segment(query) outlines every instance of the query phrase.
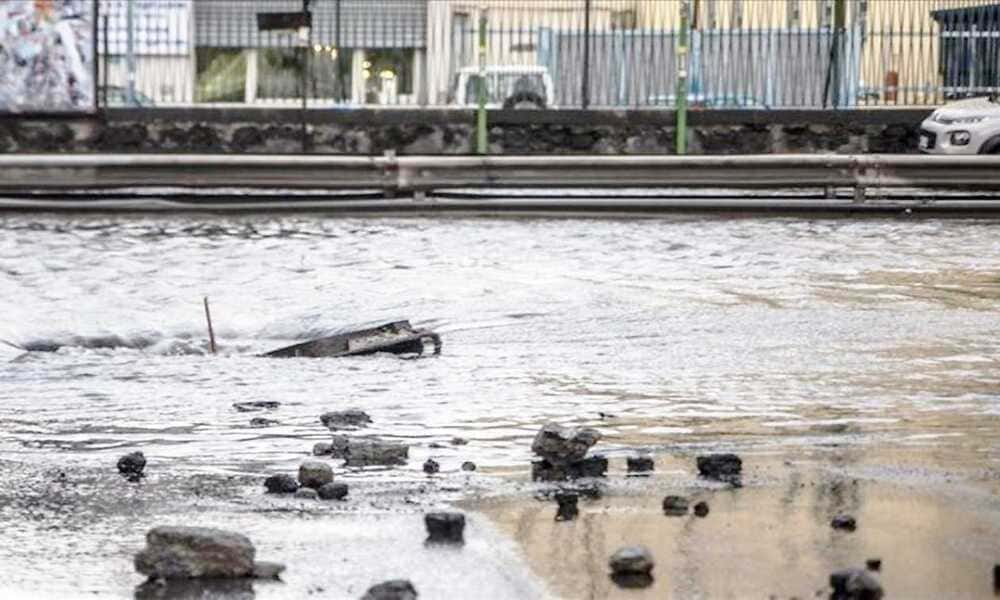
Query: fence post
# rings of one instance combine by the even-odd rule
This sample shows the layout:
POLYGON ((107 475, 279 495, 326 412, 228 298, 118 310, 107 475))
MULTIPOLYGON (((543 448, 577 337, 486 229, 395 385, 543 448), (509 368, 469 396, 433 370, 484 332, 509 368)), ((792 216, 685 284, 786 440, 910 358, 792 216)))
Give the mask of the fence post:
POLYGON ((126 9, 126 58, 127 78, 126 101, 129 107, 136 105, 136 91, 135 87, 136 69, 135 44, 134 19, 134 0, 127 0, 126 9))
POLYGON ((584 44, 583 65, 581 91, 581 107, 585 110, 589 108, 590 102, 590 84, 589 80, 590 62, 591 21, 591 0, 585 0, 584 13, 584 44))
POLYGON ((687 153, 687 105, 688 83, 687 79, 688 57, 688 20, 689 0, 682 0, 680 6, 680 21, 677 39, 677 62, 676 111, 676 153, 681 156, 687 153))
POLYGON ((102 13, 101 18, 103 40, 102 41, 103 52, 102 63, 102 87, 100 100, 102 108, 106 109, 108 104, 109 70, 110 58, 108 33, 109 35, 109 16, 102 13))
POLYGON ((486 89, 486 63, 487 41, 486 33, 487 19, 485 11, 480 14, 479 25, 479 47, 477 99, 477 154, 486 154, 488 149, 487 138, 486 89))

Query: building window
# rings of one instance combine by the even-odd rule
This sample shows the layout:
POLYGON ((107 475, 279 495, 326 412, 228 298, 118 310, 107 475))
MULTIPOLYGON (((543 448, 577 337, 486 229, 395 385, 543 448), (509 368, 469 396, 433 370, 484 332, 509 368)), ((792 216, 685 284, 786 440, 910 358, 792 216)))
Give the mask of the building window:
POLYGON ((222 48, 200 47, 196 49, 196 77, 195 102, 244 102, 246 89, 246 55, 242 48, 222 48))
POLYGON ((365 81, 365 104, 392 104, 396 102, 398 95, 413 94, 413 73, 414 51, 410 49, 375 49, 365 51, 362 75, 365 81))

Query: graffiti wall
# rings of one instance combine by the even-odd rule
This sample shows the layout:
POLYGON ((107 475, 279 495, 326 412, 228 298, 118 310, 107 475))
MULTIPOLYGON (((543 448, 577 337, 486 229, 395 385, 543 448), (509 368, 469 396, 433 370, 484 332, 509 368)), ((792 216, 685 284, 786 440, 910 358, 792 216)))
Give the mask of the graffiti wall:
POLYGON ((0 0, 0 112, 92 112, 96 110, 94 72, 94 32, 95 0, 0 0))

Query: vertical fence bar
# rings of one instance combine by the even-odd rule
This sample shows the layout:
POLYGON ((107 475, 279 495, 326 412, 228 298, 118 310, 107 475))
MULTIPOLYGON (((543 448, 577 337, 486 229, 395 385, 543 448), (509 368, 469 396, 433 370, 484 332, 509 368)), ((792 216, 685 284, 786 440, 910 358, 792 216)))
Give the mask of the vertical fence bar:
POLYGON ((107 108, 108 104, 109 70, 110 62, 109 39, 109 15, 101 14, 102 34, 103 37, 102 42, 103 53, 102 62, 102 86, 100 99, 102 108, 107 108))
POLYGON ((590 102, 590 84, 589 79, 590 65, 591 19, 591 0, 585 0, 584 5, 583 68, 582 72, 581 95, 581 107, 585 110, 589 108, 590 102))
POLYGON ((486 84, 487 24, 487 18, 485 10, 480 13, 479 24, 479 66, 477 92, 477 153, 483 155, 487 153, 487 141, 486 84))
POLYGON ((688 16, 689 4, 688 0, 682 0, 680 4, 680 19, 677 40, 677 81, 676 94, 677 98, 676 115, 676 154, 681 155, 687 154, 687 98, 688 88, 687 84, 688 30, 688 16))

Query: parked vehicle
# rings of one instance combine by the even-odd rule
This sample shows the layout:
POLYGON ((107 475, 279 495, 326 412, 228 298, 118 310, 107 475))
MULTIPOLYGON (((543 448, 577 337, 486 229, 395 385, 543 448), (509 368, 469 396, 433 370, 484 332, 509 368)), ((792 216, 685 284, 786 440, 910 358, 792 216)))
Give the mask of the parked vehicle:
POLYGON ((934 111, 921 125, 919 148, 923 153, 952 155, 975 154, 1000 154, 1000 104, 996 97, 979 97, 952 102, 934 111))
MULTIPOLYGON (((486 95, 486 107, 493 109, 501 108, 510 109, 535 109, 554 108, 553 97, 553 81, 546 66, 528 65, 498 65, 485 67, 486 95)), ((453 104, 469 107, 478 106, 479 67, 464 67, 458 71, 453 94, 453 104)))

